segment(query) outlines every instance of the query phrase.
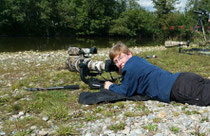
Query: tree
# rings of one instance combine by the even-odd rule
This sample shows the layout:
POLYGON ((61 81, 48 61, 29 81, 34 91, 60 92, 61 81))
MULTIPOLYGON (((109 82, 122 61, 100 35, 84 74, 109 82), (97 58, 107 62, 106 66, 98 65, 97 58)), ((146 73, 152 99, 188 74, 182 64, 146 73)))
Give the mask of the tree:
POLYGON ((112 21, 112 24, 110 28, 109 34, 112 35, 129 36, 133 37, 134 36, 146 37, 153 36, 153 34, 157 34, 158 30, 157 29, 157 24, 155 23, 156 17, 154 14, 142 8, 134 8, 136 9, 126 10, 126 11, 122 13, 120 17, 112 21))
POLYGON ((160 37, 162 37, 162 41, 163 43, 168 36, 169 34, 168 28, 168 24, 169 24, 167 19, 169 15, 170 14, 174 12, 175 10, 175 4, 179 3, 179 0, 152 0, 154 4, 154 9, 155 7, 156 11, 155 13, 157 14, 158 21, 157 19, 159 25, 159 29, 163 30, 162 31, 162 34, 160 34, 160 37))
POLYGON ((116 2, 118 1, 112 0, 108 0, 104 1, 98 0, 81 0, 81 2, 79 5, 75 5, 77 6, 76 11, 77 9, 76 20, 76 30, 78 35, 91 35, 102 34, 100 35, 106 34, 109 28, 110 21, 114 18, 119 16, 120 13, 116 11, 119 11, 118 7, 119 3, 116 2))
POLYGON ((26 15, 24 11, 26 6, 28 2, 28 0, 5 0, 1 1, 1 10, 0 14, 1 18, 0 25, 1 29, 8 33, 23 33, 24 30, 22 25, 24 21, 24 19, 26 15))

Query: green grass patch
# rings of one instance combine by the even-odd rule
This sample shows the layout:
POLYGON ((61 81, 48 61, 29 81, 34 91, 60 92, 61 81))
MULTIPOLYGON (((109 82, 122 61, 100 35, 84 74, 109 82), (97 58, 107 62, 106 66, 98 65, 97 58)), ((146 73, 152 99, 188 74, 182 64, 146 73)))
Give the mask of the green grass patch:
POLYGON ((76 135, 77 135, 81 134, 71 126, 67 126, 61 125, 58 130, 57 130, 55 135, 62 136, 76 135))
POLYGON ((157 131, 158 128, 157 125, 153 124, 149 124, 143 127, 143 128, 153 132, 156 131, 157 131))
POLYGON ((176 134, 177 133, 179 132, 179 128, 178 128, 174 126, 173 126, 169 128, 170 130, 171 131, 176 134))
POLYGON ((120 130, 123 130, 124 129, 126 124, 123 122, 119 122, 121 123, 113 124, 107 127, 108 129, 114 131, 115 133, 120 130))
POLYGON ((6 120, 3 126, 3 131, 10 135, 14 135, 11 133, 16 132, 17 132, 16 135, 26 134, 27 132, 27 134, 32 132, 31 127, 32 126, 37 126, 41 128, 41 127, 44 128, 49 128, 49 125, 44 121, 36 117, 26 117, 22 119, 17 119, 13 121, 11 120, 6 120))

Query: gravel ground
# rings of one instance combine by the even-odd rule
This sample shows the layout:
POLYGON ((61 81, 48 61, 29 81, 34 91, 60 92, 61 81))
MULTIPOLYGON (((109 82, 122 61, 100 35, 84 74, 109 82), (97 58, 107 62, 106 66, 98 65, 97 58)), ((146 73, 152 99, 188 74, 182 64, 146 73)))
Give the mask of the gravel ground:
MULTIPOLYGON (((135 108, 135 103, 128 101, 124 103, 127 108, 121 111, 121 114, 115 116, 115 117, 98 120, 95 122, 88 122, 86 127, 82 128, 83 134, 87 136, 97 135, 118 136, 142 136, 146 135, 146 136, 150 135, 161 136, 177 135, 184 136, 196 135, 202 136, 200 135, 206 136, 210 135, 210 106, 206 107, 201 107, 184 104, 180 104, 179 106, 175 106, 172 104, 163 103, 156 101, 145 101, 144 103, 146 107, 148 107, 151 113, 141 116, 141 111, 135 108), (124 122, 125 126, 123 130, 120 130, 115 133, 106 127, 115 124, 122 122, 120 121, 124 122), (137 115, 133 117, 125 117, 125 115, 128 111, 133 112, 137 115), (118 120, 113 120, 113 118, 118 120)), ((113 108, 119 108, 117 105, 113 108)), ((100 114, 97 116, 101 116, 100 114)))
MULTIPOLYGON (((104 114, 100 113, 100 112, 95 115, 100 118, 94 121, 88 121, 84 123, 82 128, 78 128, 78 130, 81 134, 79 135, 92 136, 154 136, 171 136, 175 135, 182 136, 210 136, 210 106, 204 107, 195 106, 186 104, 173 103, 166 103, 155 101, 148 100, 150 101, 138 102, 126 101, 121 103, 121 105, 115 105, 109 108, 108 111, 119 111, 110 116, 103 118, 104 114), (139 104, 144 105, 145 108, 139 107, 139 104)), ((11 61, 11 65, 15 66, 21 59, 25 61, 30 65, 31 62, 35 63, 38 68, 41 64, 46 61, 52 63, 52 67, 55 67, 51 61, 60 61, 66 57, 63 50, 58 52, 44 53, 33 52, 19 53, 0 53, 0 63, 3 68, 5 66, 4 61, 11 61)), ((51 127, 50 129, 41 129, 36 126, 31 126, 30 130, 33 130, 32 136, 47 135, 53 135, 58 128, 48 117, 42 117, 42 120, 46 121, 51 127)), ((24 112, 20 112, 14 115, 8 115, 10 116, 9 120, 14 121, 12 120, 22 119, 34 116, 24 112)), ((132 48, 136 51, 133 53, 137 53, 145 51, 158 50, 164 50, 164 47, 146 47, 144 48, 132 48)), ((4 81, 4 76, 7 76, 11 73, 6 73, 2 75, 1 74, 0 83, 2 86, 3 84, 5 89, 11 86, 11 81, 4 81)), ((0 136, 8 135, 2 130, 4 122, 4 118, 0 118, 0 136)), ((85 113, 89 112, 90 113, 94 111, 79 109, 68 115, 76 114, 80 112, 85 113)), ((108 104, 100 104, 95 107, 101 109, 106 108, 108 104)), ((105 49, 100 55, 107 56, 108 50, 109 49, 105 49)), ((20 71, 20 77, 28 75, 24 71, 22 74, 20 71)), ((13 91, 14 95, 22 92, 16 91, 18 92, 13 91)), ((8 97, 5 93, 1 98, 8 97)), ((88 105, 84 105, 81 107, 88 107, 88 105)), ((30 99, 29 97, 24 99, 30 99)), ((13 133, 15 136, 15 131, 13 133)), ((2 114, 1 110, 0 114, 2 114)))

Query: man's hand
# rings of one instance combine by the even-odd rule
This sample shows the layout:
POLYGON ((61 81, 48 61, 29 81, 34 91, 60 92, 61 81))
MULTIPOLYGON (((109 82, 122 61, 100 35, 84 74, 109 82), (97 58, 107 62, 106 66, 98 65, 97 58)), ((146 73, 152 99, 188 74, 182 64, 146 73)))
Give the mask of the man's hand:
POLYGON ((106 81, 104 85, 104 88, 108 90, 109 90, 109 86, 113 84, 112 82, 108 81, 106 81))

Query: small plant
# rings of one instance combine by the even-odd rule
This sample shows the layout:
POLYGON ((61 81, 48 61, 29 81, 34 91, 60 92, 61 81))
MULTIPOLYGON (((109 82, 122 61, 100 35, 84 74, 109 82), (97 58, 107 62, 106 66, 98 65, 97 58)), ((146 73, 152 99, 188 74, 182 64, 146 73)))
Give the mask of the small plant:
POLYGON ((117 124, 113 124, 109 126, 108 125, 108 129, 113 130, 115 133, 119 130, 123 130, 124 129, 126 124, 123 122, 121 122, 117 124))
POLYGON ((161 122, 161 118, 154 118, 153 121, 155 123, 160 123, 161 122))
POLYGON ((182 107, 182 110, 184 110, 188 108, 188 106, 186 105, 182 107))
POLYGON ((157 129, 157 125, 149 124, 149 125, 142 127, 145 129, 146 129, 150 131, 157 131, 158 127, 157 129))
POLYGON ((138 116, 138 114, 133 112, 125 112, 124 116, 125 115, 127 117, 133 117, 138 116))
POLYGON ((73 130, 73 127, 69 126, 62 126, 64 125, 60 126, 58 130, 56 131, 56 135, 63 136, 75 135, 79 135, 78 130, 77 132, 74 128, 73 130))
POLYGON ((181 113, 177 112, 172 113, 175 115, 173 116, 177 116, 176 117, 180 115, 180 114, 181 113))
POLYGON ((36 126, 45 127, 49 127, 47 123, 48 122, 46 122, 39 118, 35 117, 26 117, 22 119, 17 118, 17 119, 13 121, 9 120, 6 120, 3 126, 2 130, 8 134, 9 134, 13 131, 16 131, 16 134, 14 135, 21 136, 22 134, 29 135, 31 133, 31 129, 30 129, 31 125, 36 125, 36 126), (32 124, 30 125, 28 124, 32 124))
POLYGON ((105 110, 104 109, 103 107, 97 107, 94 112, 97 113, 99 113, 105 110))
POLYGON ((205 122, 209 122, 209 120, 207 116, 206 118, 202 118, 200 122, 202 123, 205 122))
POLYGON ((84 116, 84 120, 87 121, 93 121, 97 120, 97 117, 96 116, 89 113, 86 113, 84 116))
POLYGON ((170 103, 174 106, 180 106, 181 104, 182 103, 172 102, 170 103))
POLYGON ((204 133, 201 133, 193 132, 190 134, 197 136, 209 136, 204 133))
POLYGON ((61 120, 65 121, 69 119, 68 112, 68 108, 66 106, 58 104, 56 104, 52 106, 49 110, 50 111, 46 111, 49 117, 56 120, 61 120))
POLYGON ((192 112, 190 111, 186 111, 185 114, 188 115, 192 115, 192 112))
POLYGON ((158 104, 158 107, 166 107, 166 105, 164 104, 158 104))
POLYGON ((4 105, 5 103, 9 101, 9 96, 8 98, 4 97, 0 97, 0 106, 4 105))
POLYGON ((117 102, 115 105, 119 107, 121 109, 122 109, 126 106, 124 106, 124 102, 117 102))
POLYGON ((14 134, 14 136, 26 136, 31 134, 32 132, 32 130, 27 131, 23 130, 24 131, 19 131, 14 134))
POLYGON ((104 111, 103 114, 105 117, 112 117, 114 113, 110 111, 104 111))
POLYGON ((201 114, 197 111, 192 111, 193 114, 201 114))
POLYGON ((178 128, 174 126, 173 126, 169 128, 171 131, 175 133, 175 134, 179 132, 179 128, 178 128))
POLYGON ((200 126, 196 126, 195 129, 195 131, 191 133, 192 135, 201 136, 208 136, 204 133, 200 133, 200 126))

